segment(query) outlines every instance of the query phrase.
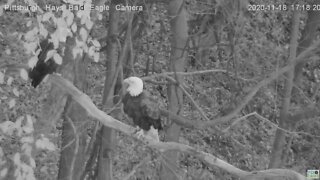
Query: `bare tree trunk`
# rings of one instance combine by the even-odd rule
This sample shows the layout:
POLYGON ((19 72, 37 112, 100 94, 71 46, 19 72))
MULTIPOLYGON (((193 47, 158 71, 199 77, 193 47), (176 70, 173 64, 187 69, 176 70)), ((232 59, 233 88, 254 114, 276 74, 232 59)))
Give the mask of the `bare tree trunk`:
MULTIPOLYGON (((311 45, 317 32, 317 30, 320 24, 320 12, 316 11, 308 11, 308 17, 305 28, 302 32, 301 39, 298 46, 297 51, 298 54, 305 50, 307 48, 311 45)), ((281 166, 281 160, 283 160, 285 154, 282 153, 286 152, 284 141, 285 141, 285 136, 283 132, 281 133, 279 129, 276 133, 276 139, 274 143, 273 152, 270 162, 269 167, 277 167, 281 166), (279 157, 281 156, 282 158, 279 157)), ((301 80, 302 72, 303 66, 304 68, 305 61, 296 64, 294 72, 294 84, 299 85, 301 80)), ((295 120, 294 121, 289 123, 295 123, 292 125, 286 126, 289 124, 285 124, 281 125, 281 120, 279 126, 282 127, 294 127, 294 125, 300 119, 294 119, 290 118, 291 120, 295 120)), ((299 104, 303 101, 299 100, 298 91, 292 91, 298 104, 299 104)), ((291 146, 285 146, 288 148, 291 146)))
MULTIPOLYGON (((65 109, 63 115, 64 123, 63 121, 62 140, 62 149, 60 158, 58 178, 59 180, 68 179, 76 180, 80 179, 81 172, 79 173, 83 168, 84 164, 84 160, 83 155, 85 150, 86 142, 86 133, 80 133, 85 131, 83 124, 87 119, 86 111, 77 103, 68 97, 65 109)), ((79 56, 74 60, 72 53, 72 49, 75 44, 74 38, 68 38, 67 40, 65 54, 64 59, 64 63, 66 63, 63 67, 62 72, 63 76, 70 80, 74 82, 77 87, 85 92, 87 86, 85 76, 86 78, 86 64, 83 57, 79 56)), ((54 86, 50 93, 54 93, 57 89, 54 86)))
MULTIPOLYGON (((289 71, 288 70, 284 96, 282 103, 280 114, 279 127, 282 128, 286 129, 287 125, 290 124, 288 117, 289 108, 290 108, 291 97, 293 85, 294 73, 294 69, 293 69, 289 71)), ((270 163, 269 164, 269 168, 278 168, 281 166, 282 162, 284 149, 286 146, 285 138, 286 136, 285 132, 283 130, 277 129, 273 146, 270 163)), ((293 18, 290 47, 289 63, 295 59, 297 50, 298 40, 299 27, 300 15, 298 11, 295 11, 293 17, 293 18)))
MULTIPOLYGON (((168 9, 169 15, 171 19, 170 23, 173 36, 172 35, 171 45, 172 49, 169 70, 175 72, 180 72, 184 71, 186 53, 184 50, 188 37, 187 15, 185 10, 183 6, 183 0, 174 0, 170 2, 168 9)), ((174 85, 169 85, 168 90, 169 106, 169 110, 173 112, 178 114, 182 113, 183 103, 183 99, 182 92, 174 85)), ((166 141, 178 141, 180 133, 180 126, 174 123, 166 130, 166 141)), ((163 180, 176 180, 177 178, 176 174, 171 170, 162 162, 161 169, 161 173, 160 178, 163 180)), ((166 160, 172 165, 177 165, 179 154, 175 151, 170 152, 166 152, 164 155, 166 160)), ((183 83, 183 79, 182 76, 176 75, 175 78, 179 83, 183 83)))
MULTIPOLYGON (((113 99, 116 92, 113 83, 114 79, 117 78, 116 71, 117 64, 118 58, 118 53, 116 37, 117 37, 119 18, 119 11, 116 11, 114 7, 116 2, 113 0, 111 3, 109 27, 107 42, 108 45, 107 50, 107 62, 106 60, 107 70, 103 95, 103 103, 107 109, 111 109, 115 105, 113 99)), ((113 129, 103 126, 101 136, 101 149, 99 154, 98 175, 98 180, 113 180, 112 161, 112 155, 114 152, 115 141, 116 137, 113 129)), ((118 110, 115 111, 110 114, 114 117, 119 118, 120 114, 118 110)))
MULTIPOLYGON (((298 55, 312 44, 313 41, 317 39, 313 38, 316 36, 318 28, 320 24, 320 12, 318 11, 308 11, 308 17, 305 28, 303 29, 301 37, 302 37, 299 43, 298 49, 297 51, 298 55)), ((302 61, 295 66, 295 78, 294 80, 297 85, 300 84, 300 80, 302 75, 302 71, 306 61, 302 61)))

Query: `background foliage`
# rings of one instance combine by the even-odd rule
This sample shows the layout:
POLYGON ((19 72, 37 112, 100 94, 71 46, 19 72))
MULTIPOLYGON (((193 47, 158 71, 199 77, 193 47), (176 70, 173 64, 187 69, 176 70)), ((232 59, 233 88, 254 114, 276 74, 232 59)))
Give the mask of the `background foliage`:
MULTIPOLYGON (((288 4, 288 1, 251 1, 241 0, 237 1, 227 0, 198 1, 185 0, 189 21, 189 42, 186 48, 188 55, 185 68, 186 72, 216 69, 226 71, 213 73, 200 73, 199 75, 185 76, 185 88, 211 120, 230 113, 250 90, 256 84, 287 63, 292 11, 247 11, 247 4, 288 4)), ((59 141, 61 122, 49 122, 41 118, 42 106, 42 102, 47 100, 48 85, 43 85, 36 89, 31 88, 30 83, 14 75, 6 76, 0 71, 0 146, 0 175, 13 174, 17 177, 19 166, 25 179, 56 179, 60 145, 59 141), (41 141, 48 146, 54 144, 54 150, 39 148, 33 143, 43 138, 38 134, 45 131, 50 141, 41 141)), ((283 76, 260 90, 253 100, 240 112, 239 117, 255 111, 269 121, 265 121, 254 117, 249 117, 233 126, 226 132, 222 134, 210 128, 199 130, 184 128, 179 141, 212 154, 242 169, 248 171, 266 169, 268 163, 276 128, 270 123, 277 123, 286 77, 283 76)), ((166 72, 170 55, 170 30, 169 22, 171 17, 167 16, 166 3, 149 3, 145 11, 134 14, 136 33, 133 37, 134 45, 134 70, 139 77, 166 72)), ((27 64, 32 55, 26 53, 24 46, 24 36, 37 26, 36 16, 31 13, 21 13, 6 11, 0 17, 0 64, 27 64)), ((293 140, 287 156, 286 167, 298 171, 303 174, 308 167, 320 167, 320 145, 319 138, 306 135, 296 135, 293 140)), ((117 151, 114 161, 115 179, 121 179, 144 157, 151 153, 148 149, 127 136, 117 132, 117 151)), ((208 179, 231 179, 231 176, 217 169, 208 168, 202 163, 193 157, 181 155, 179 168, 186 170, 189 178, 208 179)), ((303 85, 298 87, 306 100, 319 103, 319 60, 315 59, 307 64, 303 72, 303 85)), ((103 89, 105 70, 105 54, 101 53, 99 62, 90 61, 88 68, 89 95, 97 105, 101 105, 101 96, 103 89)), ((141 166, 135 175, 136 179, 156 179, 159 168, 159 156, 141 166)), ((155 77, 156 83, 147 83, 146 88, 150 90, 164 108, 167 104, 166 89, 161 78, 155 77)), ((108 21, 108 12, 102 12, 102 19, 97 21, 90 35, 94 39, 98 39, 103 47, 106 45, 104 40, 108 28, 101 22, 108 21)), ((319 137, 319 118, 302 122, 296 130, 306 132, 319 137)), ((186 100, 183 108, 184 116, 191 120, 203 120, 190 101, 186 100)), ((300 28, 303 30, 307 16, 305 12, 301 12, 300 28)), ((301 108, 301 104, 292 104, 290 112, 295 112, 301 108)), ((37 2, 38 4, 60 4, 52 0, 37 2)), ((122 13, 120 26, 126 23, 126 14, 122 13)), ((120 31, 119 37, 122 43, 125 36, 124 31, 120 31)), ((89 127, 87 134, 92 131, 92 120, 88 120, 89 127)), ((224 124, 219 127, 224 129, 231 124, 224 124)), ((43 24, 50 31, 50 24, 43 24)), ((23 0, 14 2, 24 4, 23 0)), ((62 14, 52 13, 57 17, 62 14)))

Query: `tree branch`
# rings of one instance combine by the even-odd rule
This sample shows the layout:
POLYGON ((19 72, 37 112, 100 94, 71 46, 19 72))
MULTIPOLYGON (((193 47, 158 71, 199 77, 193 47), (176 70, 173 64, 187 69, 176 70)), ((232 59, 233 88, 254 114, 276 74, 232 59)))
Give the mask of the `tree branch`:
MULTIPOLYGON (((256 85, 252 89, 244 98, 238 106, 232 112, 225 116, 218 118, 214 120, 206 121, 194 121, 186 120, 172 113, 162 110, 162 114, 168 114, 177 124, 186 126, 187 127, 192 127, 200 129, 208 127, 214 127, 219 124, 228 122, 239 114, 240 111, 253 99, 256 94, 263 86, 267 85, 274 80, 285 73, 293 68, 295 64, 305 60, 314 54, 314 53, 319 51, 318 49, 320 45, 320 39, 304 51, 287 65, 280 69, 275 72, 270 73, 268 78, 261 81, 256 85)), ((167 72, 165 73, 152 75, 152 76, 142 78, 143 80, 147 80, 151 79, 155 77, 162 77, 167 78, 170 82, 175 82, 169 75, 173 73, 167 72)), ((189 73, 181 72, 177 72, 177 74, 184 75, 190 75, 189 73)), ((223 70, 207 70, 206 72, 212 72, 217 71, 223 72, 223 70)), ((190 74, 193 75, 199 73, 197 72, 190 74)), ((200 114, 203 115, 201 112, 200 110, 200 114)), ((206 116, 201 116, 205 118, 206 116)), ((203 72, 199 72, 200 73, 205 73, 203 72)))
MULTIPOLYGON (((177 75, 187 76, 198 75, 213 73, 226 73, 230 74, 236 78, 241 79, 245 81, 252 81, 249 79, 242 78, 238 76, 236 76, 230 72, 226 71, 228 70, 220 69, 210 69, 208 70, 197 71, 189 72, 176 72, 177 75)), ((168 76, 174 75, 174 72, 163 72, 165 73, 154 74, 149 76, 143 77, 142 78, 142 79, 148 81, 146 80, 151 80, 158 77, 162 77, 166 78, 168 76)))
MULTIPOLYGON (((144 138, 138 138, 135 132, 135 128, 128 125, 117 120, 100 110, 95 106, 90 98, 75 87, 71 82, 64 79, 60 76, 54 75, 50 75, 48 79, 51 83, 55 85, 62 90, 62 93, 66 93, 69 95, 85 109, 90 116, 100 121, 104 125, 119 131, 125 134, 133 137, 141 141, 146 145, 163 153, 170 150, 176 150, 190 155, 196 157, 203 162, 209 166, 214 167, 218 167, 238 177, 254 177, 258 172, 252 173, 240 169, 220 159, 213 155, 196 149, 190 146, 178 143, 172 142, 157 142, 153 140, 144 138)), ((279 174, 274 174, 272 169, 267 171, 267 173, 262 174, 267 177, 283 176, 288 177, 293 179, 291 180, 304 180, 305 178, 300 174, 296 172, 289 170, 281 170, 277 169, 273 171, 279 174)), ((266 172, 262 170, 259 174, 261 177, 261 173, 266 172)))

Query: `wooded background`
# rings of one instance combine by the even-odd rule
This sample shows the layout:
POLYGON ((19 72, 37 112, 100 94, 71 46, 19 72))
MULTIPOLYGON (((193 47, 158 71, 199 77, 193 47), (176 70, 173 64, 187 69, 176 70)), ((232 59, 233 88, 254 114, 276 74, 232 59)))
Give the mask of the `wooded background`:
POLYGON ((0 4, 0 179, 48 179, 149 180, 173 180, 177 179, 198 180, 221 180, 305 179, 307 170, 320 169, 320 150, 319 91, 320 83, 319 38, 320 10, 316 1, 266 0, 154 0, 147 1, 101 0, 58 1, 50 0, 9 0, 0 4), (136 138, 132 122, 123 113, 121 107, 121 81, 128 76, 139 76, 145 81, 145 87, 159 103, 165 127, 160 134, 161 143, 136 138), (62 76, 52 75, 36 89, 31 86, 23 69, 37 59, 35 52, 39 42, 48 37, 54 44, 58 54, 54 59, 59 65, 58 73, 62 76), (67 2, 98 6, 108 5, 111 9, 106 11, 88 10, 71 11, 66 9, 56 12, 44 10, 45 5, 61 6, 67 2), (37 5, 41 8, 35 11, 4 11, 5 5, 37 5), (142 6, 144 11, 119 11, 114 8, 117 4, 142 6))

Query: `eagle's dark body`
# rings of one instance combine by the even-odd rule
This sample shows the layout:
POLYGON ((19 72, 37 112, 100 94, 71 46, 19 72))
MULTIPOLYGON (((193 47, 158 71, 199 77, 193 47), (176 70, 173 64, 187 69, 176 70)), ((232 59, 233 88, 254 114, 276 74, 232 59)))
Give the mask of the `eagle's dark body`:
POLYGON ((30 70, 28 75, 32 82, 31 83, 33 87, 37 87, 41 82, 47 74, 51 74, 56 71, 58 65, 55 63, 53 59, 49 59, 46 61, 45 61, 48 51, 49 51, 55 48, 54 47, 53 43, 49 42, 48 39, 44 39, 46 40, 41 41, 40 45, 41 51, 39 55, 38 56, 38 60, 35 66, 30 70))
POLYGON ((124 106, 123 107, 125 113, 131 118, 132 118, 134 124, 146 131, 147 131, 151 130, 150 129, 152 125, 154 129, 161 130, 162 128, 160 116, 160 112, 158 104, 155 100, 150 97, 146 91, 141 92, 138 96, 131 96, 130 93, 126 93, 122 100, 124 106))

